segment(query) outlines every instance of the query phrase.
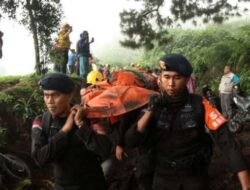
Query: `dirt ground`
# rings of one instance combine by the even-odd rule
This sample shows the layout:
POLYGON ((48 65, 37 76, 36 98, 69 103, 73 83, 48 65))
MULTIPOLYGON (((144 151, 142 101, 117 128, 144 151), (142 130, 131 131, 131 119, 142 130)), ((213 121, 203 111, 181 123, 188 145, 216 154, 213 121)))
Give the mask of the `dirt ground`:
MULTIPOLYGON (((215 148, 215 152, 211 163, 209 173, 210 171, 210 177, 211 179, 210 186, 209 190, 241 190, 239 182, 236 176, 229 172, 229 171, 224 161, 220 155, 219 149, 215 148)), ((249 164, 250 162, 250 124, 247 124, 244 128, 240 133, 235 135, 235 138, 237 142, 241 148, 243 153, 245 156, 249 164)))

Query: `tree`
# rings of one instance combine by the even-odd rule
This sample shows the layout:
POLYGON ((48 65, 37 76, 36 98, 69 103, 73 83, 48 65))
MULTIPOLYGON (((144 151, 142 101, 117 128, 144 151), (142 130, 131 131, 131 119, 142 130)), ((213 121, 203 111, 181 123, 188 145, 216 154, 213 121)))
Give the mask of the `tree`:
POLYGON ((25 28, 31 32, 33 36, 34 45, 35 53, 35 68, 37 73, 41 75, 42 69, 42 63, 44 63, 44 60, 41 61, 41 57, 42 55, 46 57, 47 53, 51 46, 51 40, 50 38, 51 34, 57 31, 63 14, 62 7, 60 0, 0 0, 0 7, 1 9, 0 14, 0 18, 7 15, 9 19, 12 19, 25 26, 25 28))
POLYGON ((249 81, 250 71, 250 24, 237 20, 226 24, 218 25, 211 25, 201 29, 186 29, 184 30, 179 28, 169 29, 169 35, 172 36, 172 40, 167 44, 164 45, 164 47, 155 45, 153 49, 143 52, 143 54, 139 55, 141 64, 149 66, 152 68, 159 68, 159 58, 163 56, 166 52, 168 53, 177 52, 185 55, 192 64, 197 81, 198 92, 204 84, 208 84, 211 88, 211 89, 217 93, 219 84, 225 65, 230 65, 233 72, 240 76, 241 82, 240 87, 246 94, 250 94, 250 85, 249 81))
POLYGON ((189 20, 191 20, 194 25, 196 25, 200 22, 206 23, 210 22, 221 23, 231 17, 235 16, 239 16, 248 10, 241 5, 247 4, 250 0, 237 0, 237 4, 236 2, 235 5, 227 0, 173 0, 169 1, 165 0, 133 0, 142 3, 142 9, 138 10, 134 9, 126 10, 120 13, 120 18, 121 32, 125 35, 125 39, 120 43, 124 46, 134 48, 145 47, 148 49, 152 49, 154 46, 154 42, 157 41, 159 45, 165 44, 170 40, 166 32, 167 27, 177 26, 189 20), (170 6, 169 14, 163 14, 167 12, 163 9, 167 7, 166 3, 170 3, 169 8, 170 6))

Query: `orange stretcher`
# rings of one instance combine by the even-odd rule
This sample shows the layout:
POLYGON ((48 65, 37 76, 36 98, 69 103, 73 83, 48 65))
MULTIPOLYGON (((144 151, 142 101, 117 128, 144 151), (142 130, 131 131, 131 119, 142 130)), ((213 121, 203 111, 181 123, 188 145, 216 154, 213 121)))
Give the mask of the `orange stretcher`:
POLYGON ((137 75, 133 72, 127 71, 117 71, 113 76, 109 83, 108 81, 98 82, 94 85, 92 85, 86 88, 81 90, 81 103, 85 106, 86 110, 86 118, 106 118, 115 117, 126 113, 131 111, 142 107, 148 103, 149 97, 158 93, 157 91, 148 89, 145 86, 145 80, 140 80, 141 75, 137 75))

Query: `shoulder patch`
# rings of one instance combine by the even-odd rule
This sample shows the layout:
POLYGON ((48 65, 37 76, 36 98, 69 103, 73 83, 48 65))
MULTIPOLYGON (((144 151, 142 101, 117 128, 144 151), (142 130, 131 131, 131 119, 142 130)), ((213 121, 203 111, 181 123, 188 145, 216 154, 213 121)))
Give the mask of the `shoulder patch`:
POLYGON ((37 128, 42 130, 42 122, 39 120, 34 120, 32 124, 32 129, 37 128))
POLYGON ((227 122, 227 121, 221 113, 214 107, 210 103, 207 99, 203 97, 202 102, 204 106, 205 110, 205 120, 207 127, 211 130, 216 130, 220 127, 225 123, 227 122))

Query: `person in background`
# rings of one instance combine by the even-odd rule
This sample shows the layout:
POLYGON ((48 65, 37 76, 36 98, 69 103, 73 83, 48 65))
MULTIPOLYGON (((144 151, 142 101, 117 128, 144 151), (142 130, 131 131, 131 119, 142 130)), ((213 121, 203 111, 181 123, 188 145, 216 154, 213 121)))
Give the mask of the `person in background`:
POLYGON ((95 58, 91 55, 93 54, 90 54, 88 60, 88 65, 89 69, 88 69, 90 73, 93 69, 94 59, 95 58))
POLYGON ((230 66, 225 66, 224 69, 224 74, 221 79, 219 86, 219 92, 221 100, 221 104, 222 114, 228 119, 230 119, 231 118, 233 113, 232 109, 233 99, 232 95, 233 93, 233 86, 240 83, 240 80, 238 76, 232 72, 230 66))
POLYGON ((37 116, 33 122, 32 129, 32 147, 31 154, 36 163, 41 167, 50 164, 53 166, 54 183, 54 190, 105 190, 106 188, 105 180, 102 169, 100 165, 100 161, 103 155, 101 152, 106 148, 110 148, 106 145, 110 144, 106 137, 96 134, 88 127, 86 122, 83 122, 83 111, 80 105, 71 106, 71 101, 74 90, 74 83, 67 75, 60 73, 54 73, 44 76, 40 81, 40 85, 43 91, 45 103, 48 111, 41 115, 37 116))
POLYGON ((67 64, 68 74, 71 74, 75 72, 77 65, 77 59, 75 49, 70 49, 68 52, 68 60, 67 64))
POLYGON ((104 75, 104 79, 107 80, 111 77, 111 66, 108 64, 104 66, 103 75, 104 75))
POLYGON ((1 59, 3 55, 2 51, 3 43, 3 39, 2 38, 4 34, 1 30, 0 32, 0 59, 1 59))
POLYGON ((66 74, 67 68, 68 57, 68 53, 71 44, 69 35, 72 31, 72 25, 71 27, 68 23, 64 23, 66 24, 63 24, 61 30, 59 31, 57 40, 56 45, 59 50, 60 50, 61 56, 60 63, 57 63, 55 69, 57 72, 61 72, 65 74, 66 74))
POLYGON ((89 62, 91 63, 91 67, 92 69, 90 70, 95 71, 100 71, 99 67, 100 67, 96 62, 94 57, 91 55, 90 59, 89 57, 89 62))
POLYGON ((152 153, 152 160, 154 168, 152 187, 153 190, 207 190, 209 186, 209 181, 208 170, 212 153, 213 144, 212 139, 218 145, 226 162, 230 166, 231 172, 237 174, 243 190, 248 190, 250 187, 250 181, 247 162, 237 144, 228 129, 226 119, 205 99, 200 96, 189 93, 186 86, 193 69, 190 63, 183 55, 177 54, 170 54, 161 58, 160 62, 161 72, 160 70, 159 82, 161 94, 150 97, 148 107, 135 126, 127 130, 125 137, 125 144, 130 147, 138 146, 142 149, 147 150, 144 154, 152 153))
POLYGON ((78 57, 79 63, 79 71, 80 77, 86 80, 87 75, 89 71, 89 64, 90 50, 90 43, 92 43, 94 42, 94 38, 93 37, 90 41, 89 39, 89 35, 87 31, 83 31, 80 35, 80 38, 77 43, 76 48, 76 53, 78 57))

